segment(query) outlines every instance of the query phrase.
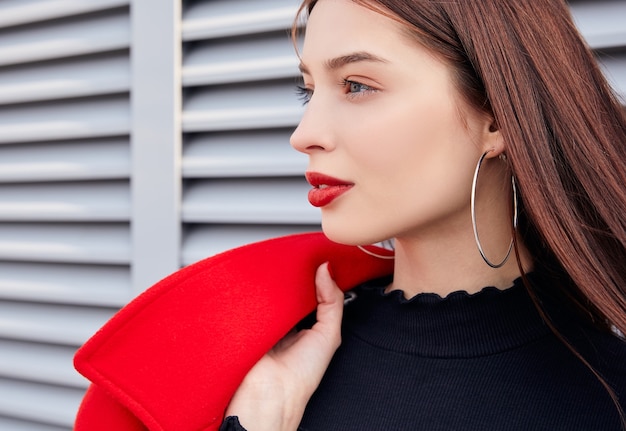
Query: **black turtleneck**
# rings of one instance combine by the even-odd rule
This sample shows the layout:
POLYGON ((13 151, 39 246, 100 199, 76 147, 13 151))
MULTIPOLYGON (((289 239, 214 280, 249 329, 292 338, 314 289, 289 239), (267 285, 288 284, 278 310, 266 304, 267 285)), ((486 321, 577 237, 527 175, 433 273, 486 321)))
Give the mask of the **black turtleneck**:
MULTIPOLYGON (((619 414, 608 393, 597 378, 550 330, 539 314, 520 280, 504 291, 488 287, 474 295, 456 291, 444 298, 434 294, 420 294, 407 301, 401 291, 383 292, 389 280, 379 280, 356 288, 356 298, 345 306, 342 344, 333 359, 321 384, 309 402, 299 431, 452 430, 475 431, 494 430, 562 430, 621 431, 619 414)), ((626 405, 626 343, 616 337, 586 326, 572 314, 555 308, 559 318, 557 324, 570 341, 614 389, 625 409, 626 405)), ((540 290, 549 286, 537 276, 531 276, 532 283, 540 290)))

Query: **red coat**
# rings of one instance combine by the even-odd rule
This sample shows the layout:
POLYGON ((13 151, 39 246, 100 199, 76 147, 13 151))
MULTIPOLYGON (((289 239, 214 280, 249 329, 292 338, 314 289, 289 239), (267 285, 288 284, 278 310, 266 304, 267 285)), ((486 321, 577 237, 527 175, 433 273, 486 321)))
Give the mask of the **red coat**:
POLYGON ((75 368, 92 382, 83 400, 76 419, 75 431, 206 431, 218 429, 230 399, 249 369, 281 338, 316 306, 314 279, 316 268, 329 260, 331 273, 339 286, 346 290, 366 280, 390 274, 392 270, 392 261, 372 257, 353 247, 333 243, 320 233, 309 233, 278 238, 241 247, 215 256, 181 269, 150 288, 122 309, 79 349, 75 357, 75 368))

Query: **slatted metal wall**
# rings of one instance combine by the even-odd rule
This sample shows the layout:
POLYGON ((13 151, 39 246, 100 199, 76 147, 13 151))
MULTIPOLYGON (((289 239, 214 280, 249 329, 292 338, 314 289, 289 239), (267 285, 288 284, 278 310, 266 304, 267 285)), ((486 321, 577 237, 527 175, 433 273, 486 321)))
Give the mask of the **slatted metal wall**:
POLYGON ((182 216, 185 225, 182 257, 185 264, 195 261, 204 256, 250 241, 297 231, 318 229, 319 215, 306 201, 307 186, 302 174, 306 166, 306 157, 290 149, 288 139, 301 114, 301 106, 294 93, 298 63, 287 35, 299 2, 292 0, 257 1, 253 0, 218 0, 202 2, 189 2, 183 21, 183 38, 185 46, 183 74, 184 98, 182 124, 184 135, 183 169, 184 185, 182 216))
MULTIPOLYGON (((163 256, 149 235, 136 234, 148 222, 175 232, 162 232, 179 241, 181 248, 168 255, 170 267, 184 265, 233 246, 286 233, 318 229, 319 213, 305 202, 307 186, 302 177, 307 158, 289 148, 288 137, 303 110, 293 92, 298 65, 286 34, 299 0, 183 0, 179 26, 166 27, 172 41, 180 41, 182 54, 180 76, 175 73, 169 83, 180 81, 183 102, 178 107, 176 97, 165 98, 161 112, 172 111, 172 135, 158 143, 147 142, 144 107, 151 92, 139 88, 144 72, 137 64, 143 44, 137 33, 148 20, 138 20, 136 14, 148 14, 158 4, 141 0, 5 0, 0 3, 0 430, 68 431, 86 384, 72 369, 71 358, 76 348, 116 310, 155 280, 136 275, 153 269, 157 279, 163 256), (164 222, 142 197, 155 191, 143 180, 161 172, 171 184, 168 198, 157 204, 173 206, 164 222), (162 155, 146 164, 144 158, 154 150, 162 155)), ((574 15, 618 92, 626 99, 626 3, 622 0, 572 0, 574 15)))
POLYGON ((607 77, 625 105, 626 105, 626 1, 622 0, 568 0, 576 23, 590 46, 594 49, 607 77))
POLYGON ((128 0, 56 1, 17 0, 0 2, 0 430, 68 430, 87 383, 73 371, 71 359, 76 348, 130 297, 130 245, 129 228, 131 203, 129 191, 130 167, 130 64, 129 60, 130 32, 128 0))

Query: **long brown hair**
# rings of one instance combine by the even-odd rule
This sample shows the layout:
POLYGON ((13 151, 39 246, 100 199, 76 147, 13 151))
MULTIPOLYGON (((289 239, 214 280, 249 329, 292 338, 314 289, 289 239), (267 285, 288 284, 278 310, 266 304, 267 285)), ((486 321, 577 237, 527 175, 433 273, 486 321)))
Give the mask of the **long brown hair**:
MULTIPOLYGON (((612 326, 626 335, 626 167, 626 115, 602 73, 593 54, 574 25, 564 0, 471 1, 393 0, 352 0, 400 22, 409 34, 451 66, 459 92, 473 108, 491 114, 504 137, 510 168, 516 179, 527 227, 524 233, 524 242, 538 261, 552 261, 561 269, 562 283, 568 297, 584 310, 596 326, 607 328, 612 326)), ((310 12, 318 0, 305 0, 300 9, 310 12)))

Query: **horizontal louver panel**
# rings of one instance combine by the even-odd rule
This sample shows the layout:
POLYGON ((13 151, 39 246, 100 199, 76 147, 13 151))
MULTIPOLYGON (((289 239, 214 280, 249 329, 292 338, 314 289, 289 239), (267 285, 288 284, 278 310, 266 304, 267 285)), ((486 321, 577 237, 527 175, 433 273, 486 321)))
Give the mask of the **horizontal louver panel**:
POLYGON ((114 310, 102 308, 91 308, 78 306, 2 301, 0 305, 0 338, 75 346, 82 344, 101 326, 112 316, 114 310))
POLYGON ((288 179, 253 179, 197 181, 187 187, 183 209, 183 218, 184 222, 229 223, 310 224, 319 221, 319 211, 308 204, 306 200, 307 191, 311 187, 303 180, 288 179))
POLYGON ((130 204, 129 187, 127 182, 110 182, 106 183, 58 183, 50 184, 42 183, 7 185, 0 187, 0 221, 129 221, 130 215, 130 204))
MULTIPOLYGON (((0 297, 11 300, 73 304, 95 305, 119 307, 131 300, 131 290, 130 269, 126 266, 57 263, 25 262, 14 261, 10 262, 0 262, 0 297)), ((18 257, 14 253, 13 258, 18 257)), ((70 260, 67 256, 64 260, 70 260)))
POLYGON ((291 130, 257 130, 246 132, 233 132, 192 135, 185 144, 183 163, 183 174, 186 178, 221 177, 285 176, 302 174, 307 166, 307 157, 293 150, 288 143, 291 130))
POLYGON ((183 82, 184 86, 199 85, 207 85, 264 79, 275 79, 293 77, 298 73, 298 61, 294 53, 294 48, 285 42, 285 31, 259 35, 253 39, 245 38, 234 38, 230 40, 217 42, 213 41, 197 42, 191 51, 186 54, 183 71, 183 82))
POLYGON ((0 429, 8 431, 68 431, 72 428, 68 427, 57 426, 39 423, 34 423, 31 421, 26 421, 13 418, 4 417, 0 412, 0 429))
MULTIPOLYGON (((77 409, 83 394, 84 390, 59 386, 54 386, 22 381, 16 381, 0 378, 0 416, 8 416, 55 426, 61 427, 65 430, 71 429, 77 409)), ((36 424, 33 424, 33 430, 41 431, 46 430, 45 425, 41 425, 38 429, 36 424)), ((15 428, 8 428, 7 431, 15 431, 15 428)))
POLYGON ((128 138, 94 138, 87 140, 37 143, 18 145, 0 145, 0 183, 19 183, 50 181, 124 179, 130 178, 130 146, 128 138))
POLYGON ((0 28, 30 23, 92 12, 128 5, 130 0, 49 0, 45 1, 39 0, 5 0, 0 5, 0 28))
POLYGON ((81 16, 48 21, 32 26, 27 25, 0 29, 0 66, 16 64, 110 51, 128 48, 130 43, 130 31, 129 15, 126 7, 116 10, 97 13, 87 19, 81 16))
POLYGON ((206 1, 188 2, 182 28, 184 41, 251 34, 266 32, 289 28, 294 18, 299 2, 292 0, 214 0, 206 1))
POLYGON ((59 385, 86 389, 88 381, 77 373, 72 366, 75 348, 61 345, 55 345, 0 339, 0 350, 2 354, 0 358, 0 375, 10 375, 17 379, 40 382, 46 384, 59 385), (45 362, 39 359, 45 357, 45 362))
POLYGON ((190 225, 186 231, 183 248, 183 264, 187 265, 212 255, 249 243, 296 233, 315 231, 319 231, 319 225, 313 225, 292 226, 284 225, 215 225, 202 224, 198 225, 190 225))
POLYGON ((0 144, 39 141, 86 138, 126 135, 130 132, 130 117, 128 96, 112 96, 93 99, 79 99, 31 104, 11 105, 0 107, 0 144))
POLYGON ((289 82, 273 81, 260 84, 249 83, 226 86, 206 87, 197 87, 193 92, 189 92, 185 100, 185 111, 183 115, 183 131, 188 132, 287 127, 295 125, 301 117, 302 109, 295 95, 294 86, 295 79, 289 82))
POLYGON ((124 264, 130 264, 130 241, 129 226, 125 224, 46 224, 0 223, 0 260, 9 261, 22 261, 76 263, 124 264))
POLYGON ((92 96, 126 92, 130 91, 130 65, 127 51, 116 51, 116 52, 47 62, 7 67, 0 69, 0 104, 20 103, 76 97, 92 96))

